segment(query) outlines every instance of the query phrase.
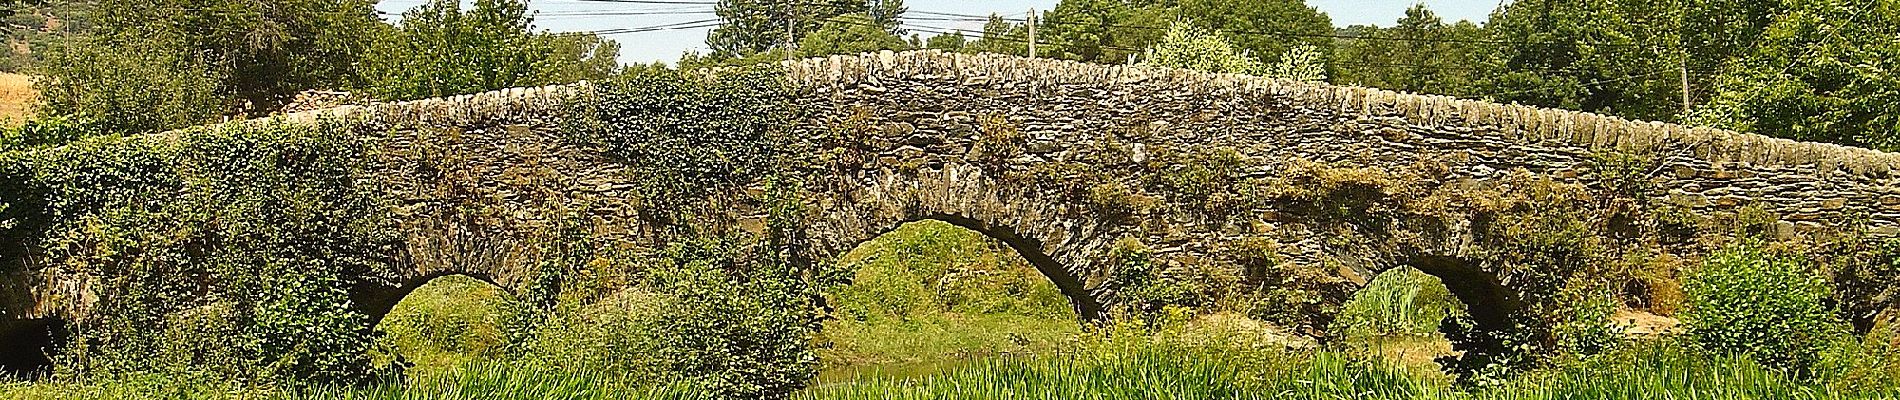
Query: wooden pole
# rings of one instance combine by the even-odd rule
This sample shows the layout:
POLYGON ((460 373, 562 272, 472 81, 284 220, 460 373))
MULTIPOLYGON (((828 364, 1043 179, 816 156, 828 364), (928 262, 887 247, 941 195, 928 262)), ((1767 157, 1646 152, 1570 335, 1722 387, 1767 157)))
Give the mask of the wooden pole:
POLYGON ((1028 13, 1027 25, 1028 33, 1028 56, 1031 58, 1037 58, 1037 13, 1035 9, 1031 8, 1028 13))

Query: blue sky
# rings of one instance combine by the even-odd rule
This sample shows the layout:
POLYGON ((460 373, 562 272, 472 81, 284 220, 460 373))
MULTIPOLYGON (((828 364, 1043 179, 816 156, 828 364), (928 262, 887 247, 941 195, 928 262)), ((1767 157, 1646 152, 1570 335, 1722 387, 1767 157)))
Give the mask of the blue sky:
MULTIPOLYGON (((714 19, 709 5, 683 4, 643 4, 590 0, 530 0, 530 8, 541 13, 535 24, 540 29, 561 32, 650 27, 714 19), (619 15, 596 15, 605 12, 619 15)), ((1497 0, 1307 0, 1309 4, 1330 16, 1335 25, 1376 24, 1387 27, 1402 16, 1405 9, 1416 3, 1426 4, 1448 21, 1464 19, 1480 22, 1501 3, 1497 0)), ((710 28, 674 29, 608 35, 622 44, 622 62, 673 61, 686 51, 703 51, 705 37, 710 28)), ((1058 0, 905 0, 910 10, 979 15, 995 13, 1015 17, 1031 9, 1046 10, 1054 6, 1058 0)), ((382 0, 376 8, 395 15, 421 4, 426 0, 382 0)), ((927 26, 976 30, 982 26, 979 22, 912 21, 927 26)), ((711 0, 666 0, 692 3, 711 0)))

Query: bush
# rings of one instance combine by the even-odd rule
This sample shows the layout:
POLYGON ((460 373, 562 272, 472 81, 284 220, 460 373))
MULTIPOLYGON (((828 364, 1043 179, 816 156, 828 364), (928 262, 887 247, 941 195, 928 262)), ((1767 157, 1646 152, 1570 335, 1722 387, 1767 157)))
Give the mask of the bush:
POLYGON ((147 43, 106 43, 102 41, 77 41, 49 49, 39 72, 46 77, 36 81, 35 85, 41 96, 38 115, 71 115, 96 119, 99 127, 110 130, 138 132, 178 128, 210 122, 224 111, 228 103, 218 92, 223 75, 213 70, 208 62, 191 54, 165 50, 164 46, 147 43))
POLYGON ((0 127, 0 152, 44 146, 60 145, 88 137, 103 135, 109 131, 102 128, 98 122, 90 118, 71 116, 54 116, 50 117, 30 119, 19 125, 0 127))
POLYGON ((8 236, 24 238, 7 249, 29 248, 51 256, 35 262, 34 267, 99 278, 86 295, 97 298, 83 318, 72 323, 73 339, 55 354, 62 372, 115 374, 151 372, 215 374, 243 383, 359 382, 383 373, 368 356, 375 345, 364 314, 354 311, 348 293, 357 277, 390 270, 385 250, 398 244, 382 205, 352 167, 365 150, 360 142, 330 133, 337 127, 257 125, 193 130, 165 140, 143 137, 84 141, 69 146, 29 151, 0 159, 0 171, 23 180, 9 183, 8 236))
POLYGON ((1408 336, 1424 336, 1438 333, 1440 324, 1446 318, 1455 314, 1463 314, 1464 305, 1456 299, 1439 279, 1411 267, 1400 267, 1380 274, 1343 306, 1332 330, 1343 337, 1363 337, 1401 335, 1408 336))
POLYGON ((477 0, 471 10, 463 10, 461 2, 452 0, 433 0, 404 13, 395 31, 373 42, 355 67, 361 91, 382 99, 402 100, 467 94, 506 88, 602 79, 617 71, 618 44, 591 34, 543 34, 533 32, 533 19, 524 0, 477 0))
POLYGON ((790 265, 775 258, 767 245, 726 238, 693 239, 663 251, 644 268, 646 280, 588 305, 565 304, 537 329, 518 354, 530 362, 569 371, 606 371, 649 382, 686 382, 714 397, 736 399, 782 398, 803 387, 816 373, 817 357, 810 345, 817 322, 813 290, 790 265))
POLYGON ((1683 317, 1693 341, 1703 348, 1718 353, 1747 355, 1768 367, 1806 376, 1825 350, 1845 337, 1848 328, 1830 306, 1830 288, 1824 275, 1803 258, 1764 251, 1753 244, 1737 244, 1712 254, 1686 283, 1689 305, 1683 317))

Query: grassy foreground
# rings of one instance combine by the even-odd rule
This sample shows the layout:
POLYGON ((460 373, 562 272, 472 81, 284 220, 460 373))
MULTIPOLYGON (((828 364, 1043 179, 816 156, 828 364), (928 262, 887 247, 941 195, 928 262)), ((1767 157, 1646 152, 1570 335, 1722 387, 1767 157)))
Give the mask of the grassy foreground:
MULTIPOLYGON (((1337 327, 1353 336, 1326 347, 1310 347, 1243 314, 1175 312, 1146 324, 1134 323, 1083 330, 1052 285, 1009 251, 973 232, 940 223, 910 224, 855 251, 844 260, 858 272, 853 283, 827 292, 837 314, 813 340, 822 370, 793 400, 915 399, 942 400, 1035 399, 1147 400, 1152 399, 1417 399, 1421 400, 1620 399, 1900 399, 1900 356, 1873 344, 1824 356, 1817 376, 1797 380, 1746 357, 1714 355, 1677 339, 1630 343, 1608 352, 1481 386, 1459 386, 1430 360, 1451 351, 1433 331, 1437 322, 1461 309, 1433 278, 1404 269, 1381 276, 1348 307, 1337 327)), ((232 382, 216 376, 135 375, 103 379, 0 383, 0 400, 21 399, 314 399, 469 400, 716 399, 702 382, 654 380, 653 375, 580 366, 576 353, 546 352, 574 346, 513 347, 499 325, 511 303, 497 289, 472 279, 448 277, 429 284, 405 299, 378 328, 388 334, 385 344, 411 365, 404 377, 357 387, 280 387, 232 382)), ((558 325, 541 340, 599 341, 655 315, 639 301, 602 301, 581 312, 593 325, 558 325)), ((602 346, 606 359, 639 359, 638 346, 602 346)))

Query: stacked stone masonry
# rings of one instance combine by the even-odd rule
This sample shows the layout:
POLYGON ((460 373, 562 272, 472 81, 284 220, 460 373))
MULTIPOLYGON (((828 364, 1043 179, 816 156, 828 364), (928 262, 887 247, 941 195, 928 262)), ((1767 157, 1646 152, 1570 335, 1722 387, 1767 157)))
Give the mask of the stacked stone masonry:
MULTIPOLYGON (((1651 177, 1656 194, 1708 216, 1754 204, 1780 216, 1786 234, 1823 229, 1839 220, 1862 219, 1876 236, 1900 235, 1900 155, 1826 144, 1804 143, 1720 130, 1626 120, 1594 114, 1266 78, 986 55, 917 51, 797 60, 782 65, 809 117, 794 130, 812 138, 849 115, 878 130, 854 139, 853 147, 876 155, 853 171, 828 175, 807 197, 819 214, 810 227, 815 258, 834 257, 909 220, 940 219, 983 232, 1014 246, 1090 313, 1098 313, 1117 296, 1102 285, 1109 268, 1098 264, 1114 241, 1136 236, 1172 264, 1213 257, 1215 245, 1272 228, 1285 263, 1344 266, 1334 280, 1362 285, 1370 274, 1405 262, 1385 244, 1341 249, 1298 222, 1266 221, 1271 209, 1213 221, 1187 213, 1160 216, 1173 227, 1156 229, 1101 219, 1045 188, 1016 185, 999 176, 1053 162, 1083 160, 1107 134, 1135 130, 1146 132, 1127 146, 1138 163, 1153 149, 1232 148, 1246 157, 1248 176, 1272 176, 1296 161, 1399 171, 1428 161, 1448 163, 1452 179, 1484 184, 1518 170, 1583 184, 1591 156, 1611 151, 1654 156, 1661 171, 1651 177), (1026 138, 1025 152, 996 167, 971 159, 988 118, 1001 118, 1026 138)), ((366 161, 413 230, 455 230, 455 234, 419 235, 410 240, 411 268, 396 276, 370 277, 374 291, 358 297, 384 308, 430 277, 453 273, 476 275, 510 289, 518 286, 533 255, 513 250, 533 245, 516 233, 550 225, 575 204, 588 204, 597 232, 637 245, 651 239, 639 225, 636 178, 611 158, 563 139, 565 106, 597 94, 585 83, 396 103, 347 106, 240 123, 333 123, 378 144, 377 159, 366 161), (430 225, 426 217, 455 202, 490 202, 516 212, 495 232, 430 225), (403 158, 431 158, 453 174, 427 178, 400 168, 403 158)), ((87 308, 42 294, 31 304, 8 304, 9 315, 72 316, 87 308)), ((720 221, 757 230, 763 214, 757 204, 740 204, 720 221)), ((1456 257, 1464 250, 1456 239, 1414 245, 1430 255, 1456 257)), ((40 277, 38 288, 64 287, 52 277, 40 277)), ((141 138, 162 141, 172 133, 141 138)))

